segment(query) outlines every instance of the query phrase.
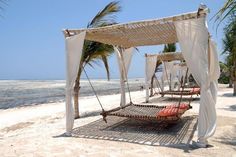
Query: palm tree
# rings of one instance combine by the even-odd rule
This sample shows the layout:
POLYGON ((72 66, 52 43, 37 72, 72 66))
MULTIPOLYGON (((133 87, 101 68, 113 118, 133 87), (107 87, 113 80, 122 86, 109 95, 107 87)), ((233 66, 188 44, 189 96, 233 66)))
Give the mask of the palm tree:
POLYGON ((165 44, 164 47, 163 53, 170 52, 175 52, 176 50, 176 44, 174 43, 170 43, 172 44, 165 44))
POLYGON ((233 95, 236 96, 236 17, 232 15, 230 19, 230 22, 226 25, 224 30, 225 36, 223 40, 223 46, 224 48, 222 54, 227 54, 226 63, 229 69, 230 75, 231 76, 230 78, 234 85, 234 90, 233 95))
MULTIPOLYGON (((89 65, 93 67, 92 63, 97 63, 98 61, 102 61, 105 67, 107 74, 108 81, 110 78, 109 68, 108 61, 108 57, 114 52, 113 47, 112 45, 109 45, 97 42, 85 40, 84 45, 82 58, 81 59, 80 68, 78 71, 77 77, 75 82, 74 91, 74 100, 75 118, 79 118, 79 104, 78 100, 80 87, 80 79, 83 68, 87 65, 89 65)), ((92 21, 88 23, 87 28, 93 28, 111 25, 116 24, 114 14, 120 11, 121 9, 119 2, 112 2, 107 5, 99 12, 97 14, 92 20, 92 21)))
MULTIPOLYGON (((4 11, 4 7, 8 5, 9 4, 5 1, 7 0, 0 0, 0 14, 1 12, 2 11, 4 11)), ((0 15, 2 18, 3 16, 1 14, 0 15)))
POLYGON ((220 72, 220 76, 218 80, 219 83, 225 84, 229 84, 230 89, 231 88, 233 87, 232 83, 233 82, 229 80, 231 80, 229 76, 230 76, 230 74, 229 69, 227 64, 220 61, 219 60, 220 72))
POLYGON ((219 21, 217 28, 218 28, 219 24, 224 20, 228 18, 229 22, 225 27, 224 32, 225 30, 225 37, 223 40, 223 45, 224 47, 223 54, 227 54, 228 55, 226 59, 226 64, 228 67, 230 74, 230 81, 233 82, 234 86, 234 90, 233 95, 236 95, 236 17, 235 19, 236 13, 236 0, 227 0, 224 4, 222 8, 217 12, 213 18, 216 17, 215 20, 215 21, 219 21))
POLYGON ((219 21, 218 25, 225 19, 232 15, 233 13, 235 16, 236 12, 236 0, 227 0, 224 4, 222 8, 213 16, 213 18, 216 17, 215 20, 215 21, 219 21))

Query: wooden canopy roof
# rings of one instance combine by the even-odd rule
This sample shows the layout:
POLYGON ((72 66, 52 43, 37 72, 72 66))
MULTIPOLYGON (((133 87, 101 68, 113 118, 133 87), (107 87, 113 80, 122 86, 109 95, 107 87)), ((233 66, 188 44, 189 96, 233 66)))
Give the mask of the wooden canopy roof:
POLYGON ((85 39, 88 40, 99 42, 112 45, 119 46, 126 48, 133 47, 149 45, 157 45, 170 43, 174 43, 178 42, 177 36, 175 28, 174 22, 184 20, 193 19, 201 17, 205 17, 207 13, 207 9, 198 9, 198 11, 169 17, 164 18, 160 19, 149 20, 120 24, 96 28, 80 29, 69 29, 63 30, 65 36, 72 36, 80 33, 86 30, 86 35, 85 39))
POLYGON ((181 52, 167 52, 169 53, 154 54, 148 54, 144 55, 147 57, 150 56, 156 56, 157 58, 158 59, 162 61, 169 61, 180 60, 180 61, 184 60, 184 58, 181 52))

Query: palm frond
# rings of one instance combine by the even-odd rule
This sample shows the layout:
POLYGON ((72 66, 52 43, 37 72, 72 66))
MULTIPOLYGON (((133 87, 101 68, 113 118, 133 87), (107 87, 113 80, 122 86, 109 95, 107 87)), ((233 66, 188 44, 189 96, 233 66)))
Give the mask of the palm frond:
POLYGON ((226 20, 225 19, 233 14, 235 17, 236 9, 236 0, 227 0, 223 6, 211 19, 211 20, 215 18, 215 22, 218 22, 216 29, 217 27, 217 30, 222 21, 226 20))
POLYGON ((0 0, 0 3, 5 4, 3 5, 7 6, 10 5, 6 2, 9 0, 0 0))
POLYGON ((88 65, 92 68, 95 69, 94 65, 99 66, 100 66, 99 60, 91 60, 90 62, 86 62, 85 61, 84 66, 88 65))
POLYGON ((235 2, 236 4, 235 0, 227 0, 223 6, 213 17, 216 17, 216 20, 219 20, 221 17, 221 20, 225 19, 230 13, 231 12, 235 9, 235 2))
POLYGON ((106 7, 99 12, 98 13, 92 20, 92 21, 88 23, 87 27, 89 28, 105 26, 114 24, 116 23, 115 20, 116 16, 113 14, 119 12, 121 9, 120 5, 119 7, 119 3, 120 2, 117 1, 109 3, 106 7))
POLYGON ((176 50, 176 44, 174 43, 170 44, 165 44, 164 47, 163 51, 164 53, 167 52, 175 52, 176 50))
POLYGON ((110 74, 108 61, 106 56, 102 56, 102 60, 104 64, 106 71, 107 75, 107 79, 110 80, 110 74))
POLYGON ((85 63, 84 66, 88 65, 87 64, 92 68, 94 68, 93 64, 89 62, 87 63, 85 63))
POLYGON ((90 41, 86 42, 87 46, 84 50, 84 54, 82 60, 86 62, 89 62, 90 60, 97 59, 101 59, 101 56, 105 56, 107 57, 109 56, 114 52, 113 47, 113 46, 105 44, 104 44, 97 42, 93 42, 90 41))
POLYGON ((220 61, 219 64, 221 71, 226 72, 230 71, 229 70, 229 67, 224 63, 220 61))
MULTIPOLYGON (((83 51, 83 55, 81 61, 81 63, 82 61, 84 66, 87 65, 91 66, 93 69, 93 64, 98 65, 100 65, 101 61, 104 64, 107 74, 108 79, 110 79, 110 75, 108 63, 107 59, 114 51, 113 46, 97 42, 85 40, 84 43, 83 51)), ((115 13, 119 12, 121 9, 119 2, 115 1, 110 3, 106 6, 99 12, 97 14, 88 24, 87 26, 88 28, 92 28, 106 26, 116 24, 115 17, 116 19, 115 13)))
POLYGON ((236 76, 235 72, 236 72, 236 53, 236 18, 235 16, 231 16, 233 17, 228 20, 230 20, 228 24, 225 26, 224 31, 225 36, 224 37, 222 41, 223 41, 223 50, 222 54, 226 54, 227 55, 225 60, 226 62, 226 64, 229 70, 230 75, 232 80, 234 80, 236 76))
POLYGON ((103 56, 108 57, 112 54, 111 53, 102 51, 97 51, 93 53, 93 55, 88 56, 85 60, 86 64, 88 62, 90 62, 94 60, 102 60, 102 58, 103 56))
POLYGON ((6 0, 0 0, 0 10, 2 11, 6 10, 4 8, 4 6, 8 6, 8 2, 7 4, 6 0))

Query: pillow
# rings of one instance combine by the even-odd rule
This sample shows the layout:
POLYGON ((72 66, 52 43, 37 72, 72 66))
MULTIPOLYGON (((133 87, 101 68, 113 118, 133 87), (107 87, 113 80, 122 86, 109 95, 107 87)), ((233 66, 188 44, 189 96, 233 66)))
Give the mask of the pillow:
POLYGON ((178 108, 164 108, 158 112, 157 115, 158 116, 162 116, 160 117, 168 116, 166 117, 170 116, 174 116, 177 115, 178 111, 178 108))
MULTIPOLYGON (((179 105, 179 109, 186 109, 186 110, 190 108, 190 106, 188 104, 184 103, 183 103, 179 105)), ((166 106, 166 108, 178 108, 178 104, 171 104, 173 105, 166 106)))

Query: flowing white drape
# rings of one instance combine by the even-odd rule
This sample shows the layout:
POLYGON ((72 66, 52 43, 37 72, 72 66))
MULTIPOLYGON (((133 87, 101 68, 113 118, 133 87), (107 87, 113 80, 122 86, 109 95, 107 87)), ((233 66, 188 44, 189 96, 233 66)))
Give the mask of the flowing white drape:
POLYGON ((126 101, 125 88, 125 82, 127 79, 128 72, 130 65, 134 50, 134 48, 133 47, 126 49, 118 48, 115 46, 114 45, 114 49, 117 56, 117 58, 120 74, 120 81, 121 89, 120 87, 121 97, 121 101, 120 105, 122 106, 126 105, 126 101))
POLYGON ((175 86, 176 83, 179 83, 178 78, 178 73, 180 69, 180 65, 178 63, 174 63, 173 66, 172 70, 171 68, 171 74, 170 72, 171 76, 170 74, 171 78, 171 89, 173 90, 175 86))
POLYGON ((163 66, 162 77, 161 75, 162 79, 161 77, 162 81, 161 82, 162 90, 164 90, 165 83, 166 81, 168 82, 168 86, 172 89, 173 89, 174 83, 173 79, 176 74, 176 69, 174 67, 174 63, 176 62, 172 61, 170 62, 162 62, 163 66))
POLYGON ((218 72, 219 66, 218 60, 217 58, 216 49, 212 48, 212 44, 209 52, 211 57, 210 66, 208 64, 208 30, 206 24, 205 18, 194 19, 181 21, 176 21, 175 25, 180 46, 182 52, 187 64, 187 66, 198 84, 201 88, 201 93, 199 114, 198 127, 198 141, 201 143, 207 143, 207 139, 214 134, 216 126, 216 112, 215 108, 217 92, 217 79, 219 76, 218 72), (210 68, 209 70, 208 65, 210 68))
POLYGON ((210 40, 210 57, 209 55, 210 59, 210 71, 209 76, 210 74, 210 80, 213 81, 218 80, 218 79, 220 75, 220 70, 218 57, 217 52, 217 48, 216 43, 212 40, 210 40))
MULTIPOLYGON (((181 82, 182 77, 184 79, 186 75, 187 67, 188 66, 179 66, 179 70, 178 77, 179 82, 181 82)), ((181 83, 179 83, 179 88, 178 86, 179 90, 181 87, 181 83)), ((188 71, 188 76, 186 77, 189 77, 189 73, 188 71)), ((187 80, 188 80, 188 79, 187 78, 187 80)))
POLYGON ((74 111, 72 99, 73 93, 73 88, 77 75, 81 59, 82 52, 84 41, 84 37, 85 39, 86 32, 83 32, 79 34, 74 36, 68 37, 65 39, 66 49, 66 130, 67 134, 70 134, 71 130, 72 130, 74 122, 74 111))
POLYGON ((146 102, 150 101, 149 100, 149 92, 150 82, 152 78, 153 74, 154 75, 156 67, 157 57, 155 56, 146 56, 145 59, 146 57, 145 75, 146 73, 145 77, 145 81, 146 93, 146 102))

